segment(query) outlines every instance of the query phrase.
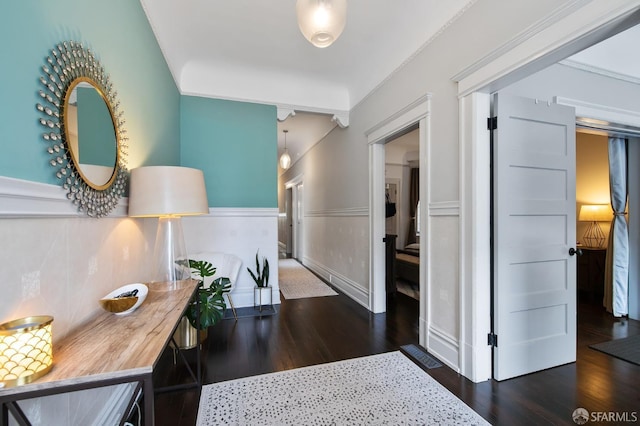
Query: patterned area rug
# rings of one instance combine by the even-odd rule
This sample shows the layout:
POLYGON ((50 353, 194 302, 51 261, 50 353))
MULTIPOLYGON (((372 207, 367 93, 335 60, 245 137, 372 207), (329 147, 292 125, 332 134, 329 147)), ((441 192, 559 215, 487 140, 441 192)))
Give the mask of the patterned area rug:
POLYGON ((490 425, 484 419, 432 378, 399 351, 262 375, 203 386, 196 425, 203 426, 227 424, 234 425, 440 425, 490 425))
POLYGON ((279 262, 279 288, 282 294, 285 299, 296 299, 313 297, 332 296, 337 295, 337 293, 297 261, 294 259, 281 259, 279 262))

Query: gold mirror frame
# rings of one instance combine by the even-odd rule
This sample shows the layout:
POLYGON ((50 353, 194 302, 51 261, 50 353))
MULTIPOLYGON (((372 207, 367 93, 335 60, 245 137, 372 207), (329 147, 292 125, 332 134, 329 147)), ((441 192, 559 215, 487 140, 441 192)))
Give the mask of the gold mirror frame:
POLYGON ((39 123, 46 129, 42 136, 48 145, 47 150, 51 157, 48 163, 56 169, 56 177, 62 181, 62 187, 67 191, 67 197, 81 211, 92 217, 105 217, 117 206, 119 198, 124 195, 128 174, 126 163, 127 145, 128 140, 124 127, 125 121, 117 99, 117 93, 99 61, 89 49, 85 49, 81 43, 73 41, 65 41, 54 47, 42 68, 44 75, 39 76, 43 88, 38 91, 41 101, 35 105, 40 114, 39 123), (70 148, 66 130, 65 113, 71 92, 80 80, 88 82, 99 92, 109 109, 116 139, 116 156, 113 174, 105 185, 97 185, 87 180, 81 169, 75 155, 70 148))

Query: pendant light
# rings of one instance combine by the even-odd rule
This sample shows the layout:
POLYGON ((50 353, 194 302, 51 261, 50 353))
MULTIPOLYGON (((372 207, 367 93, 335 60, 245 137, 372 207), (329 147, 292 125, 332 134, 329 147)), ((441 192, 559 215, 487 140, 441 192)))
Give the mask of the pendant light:
POLYGON ((285 170, 289 168, 291 164, 291 158, 288 152, 286 141, 288 130, 283 130, 285 141, 285 147, 284 152, 281 156, 279 161, 281 168, 285 170))
POLYGON ((346 21, 347 0, 297 0, 296 9, 299 28, 307 40, 317 47, 322 48, 330 46, 341 34, 344 29, 346 21))

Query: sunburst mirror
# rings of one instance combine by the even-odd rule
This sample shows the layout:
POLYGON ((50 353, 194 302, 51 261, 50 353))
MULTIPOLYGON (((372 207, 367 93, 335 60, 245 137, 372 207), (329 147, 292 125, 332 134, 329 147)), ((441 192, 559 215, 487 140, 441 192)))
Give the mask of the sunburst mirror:
POLYGON ((35 106, 40 113, 39 122, 45 129, 43 135, 50 157, 49 164, 54 167, 56 175, 67 192, 67 198, 81 211, 92 217, 105 217, 116 207, 120 197, 124 194, 128 175, 126 163, 127 140, 124 119, 113 85, 100 62, 91 51, 78 42, 68 41, 55 45, 42 68, 44 74, 39 77, 42 87, 39 91, 40 101, 35 106))

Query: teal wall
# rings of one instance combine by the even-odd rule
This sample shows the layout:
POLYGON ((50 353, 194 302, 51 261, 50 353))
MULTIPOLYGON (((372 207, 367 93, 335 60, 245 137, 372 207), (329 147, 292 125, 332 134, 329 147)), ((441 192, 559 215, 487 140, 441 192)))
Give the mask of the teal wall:
POLYGON ((93 88, 87 87, 76 87, 78 109, 77 110, 77 128, 78 140, 81 142, 78 149, 79 162, 82 164, 95 165, 109 167, 114 167, 116 156, 116 138, 115 131, 108 107, 99 92, 93 88))
POLYGON ((200 169, 204 171, 209 203, 210 207, 277 207, 277 112, 274 106, 189 96, 181 96, 181 165, 200 169))
POLYGON ((145 165, 179 165, 180 161, 180 95, 141 6, 139 0, 9 0, 0 2, 0 70, 0 120, 2 132, 0 139, 0 175, 39 182, 58 184, 54 169, 48 163, 49 159, 35 107, 38 101, 39 77, 46 57, 54 45, 65 40, 76 40, 93 50, 112 80, 120 101, 120 110, 124 111, 129 139, 129 168, 145 165))

